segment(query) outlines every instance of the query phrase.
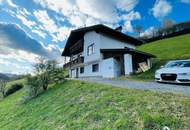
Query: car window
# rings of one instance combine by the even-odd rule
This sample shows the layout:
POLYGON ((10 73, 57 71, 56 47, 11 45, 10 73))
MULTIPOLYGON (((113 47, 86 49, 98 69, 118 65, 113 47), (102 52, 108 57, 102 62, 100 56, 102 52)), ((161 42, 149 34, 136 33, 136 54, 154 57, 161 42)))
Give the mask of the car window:
POLYGON ((165 65, 166 68, 179 67, 190 67, 190 61, 173 61, 175 62, 170 62, 165 65))
POLYGON ((190 62, 187 62, 183 64, 183 67, 190 67, 190 62))
POLYGON ((180 62, 171 62, 167 64, 166 65, 165 67, 167 68, 176 67, 182 66, 181 65, 184 63, 180 62))

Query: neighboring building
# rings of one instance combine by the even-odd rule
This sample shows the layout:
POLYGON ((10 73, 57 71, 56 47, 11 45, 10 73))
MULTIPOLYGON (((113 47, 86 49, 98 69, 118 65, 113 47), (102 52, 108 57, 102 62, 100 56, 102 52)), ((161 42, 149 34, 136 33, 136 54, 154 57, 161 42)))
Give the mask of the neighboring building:
POLYGON ((70 61, 64 65, 65 68, 69 68, 69 73, 71 78, 86 77, 102 77, 109 78, 118 77, 124 75, 129 75, 137 71, 139 67, 139 63, 146 62, 147 66, 151 67, 151 60, 154 56, 150 54, 135 50, 136 46, 140 45, 142 42, 132 37, 128 36, 121 32, 121 28, 117 28, 117 30, 115 30, 100 24, 101 25, 96 25, 75 30, 72 31, 68 39, 64 50, 61 56, 70 57, 70 61))

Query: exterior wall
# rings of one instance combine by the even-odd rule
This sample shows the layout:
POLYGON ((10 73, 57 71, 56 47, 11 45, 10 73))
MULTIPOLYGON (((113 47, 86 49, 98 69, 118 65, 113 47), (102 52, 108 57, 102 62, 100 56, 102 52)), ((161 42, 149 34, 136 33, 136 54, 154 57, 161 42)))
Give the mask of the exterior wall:
POLYGON ((97 77, 102 76, 101 71, 101 65, 99 62, 99 71, 97 72, 92 72, 92 65, 94 64, 85 65, 84 68, 84 73, 83 74, 79 74, 79 77, 97 77))
POLYGON ((118 62, 113 58, 108 58, 110 59, 103 60, 102 63, 102 76, 106 78, 110 78, 119 77, 121 72, 120 71, 120 65, 118 65, 118 62))
MULTIPOLYGON (((125 43, 117 40, 113 38, 100 33, 97 33, 94 31, 90 32, 87 32, 84 36, 84 50, 82 54, 84 57, 84 73, 80 74, 80 67, 77 68, 79 68, 79 72, 78 73, 79 77, 95 77, 99 76, 111 78, 120 76, 120 69, 118 64, 116 60, 112 58, 104 60, 102 58, 102 54, 100 53, 100 49, 113 49, 122 48, 126 47, 135 49, 135 46, 130 44, 125 43), (92 44, 94 44, 94 54, 88 56, 87 51, 88 53, 88 46, 92 44), (99 72, 92 72, 92 65, 96 63, 100 64, 99 65, 99 72)), ((132 65, 132 61, 131 57, 127 56, 125 56, 125 70, 127 70, 129 71, 126 71, 126 75, 130 74, 132 71, 131 72, 132 65), (129 62, 130 64, 127 63, 129 62)), ((75 70, 73 72, 72 75, 70 70, 70 77, 75 78, 76 76, 76 66, 75 68, 71 68, 75 70), (75 74, 73 74, 74 72, 75 74)))
POLYGON ((76 78, 76 69, 71 69, 69 73, 71 78, 76 78))
POLYGON ((102 71, 102 76, 106 78, 110 78, 115 77, 114 68, 115 70, 114 63, 114 59, 112 58, 107 59, 102 61, 102 67, 101 65, 102 71))
POLYGON ((99 34, 97 34, 97 33, 93 31, 94 32, 89 32, 84 35, 84 54, 83 52, 84 58, 84 63, 90 62, 93 61, 100 59, 101 55, 100 54, 100 44, 99 40, 100 42, 99 34), (94 54, 91 55, 89 57, 87 53, 89 51, 87 50, 89 45, 93 44, 94 42, 94 50, 95 48, 94 52, 95 50, 94 54))
POLYGON ((147 64, 150 69, 152 66, 151 59, 149 59, 151 58, 147 59, 147 64))
POLYGON ((136 47, 133 45, 120 41, 108 36, 104 35, 105 34, 100 34, 100 48, 103 49, 113 49, 122 48, 126 47, 135 49, 136 47))
POLYGON ((97 33, 94 31, 90 32, 89 32, 84 35, 84 50, 83 54, 84 58, 84 63, 87 63, 92 61, 101 60, 102 58, 102 56, 100 52, 100 49, 113 49, 122 48, 126 47, 135 49, 135 46, 127 43, 122 42, 113 38, 112 38, 100 33, 97 33), (94 42, 94 45, 95 53, 89 56, 87 54, 87 49, 89 45, 93 44, 94 42))
POLYGON ((130 75, 133 71, 132 57, 133 56, 129 54, 125 54, 124 57, 124 61, 125 71, 125 75, 130 75))

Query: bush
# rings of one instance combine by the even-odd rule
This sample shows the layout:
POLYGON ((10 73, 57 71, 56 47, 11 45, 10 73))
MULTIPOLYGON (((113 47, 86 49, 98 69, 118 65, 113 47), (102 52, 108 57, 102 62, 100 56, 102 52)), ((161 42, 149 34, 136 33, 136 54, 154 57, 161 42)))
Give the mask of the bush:
POLYGON ((27 95, 22 99, 22 103, 24 103, 37 96, 42 92, 47 90, 48 89, 48 85, 54 83, 59 83, 64 81, 65 79, 64 72, 63 68, 60 68, 56 62, 57 61, 49 61, 42 58, 40 58, 38 63, 35 64, 34 67, 35 76, 30 76, 30 74, 27 78, 27 82, 26 87, 28 91, 28 95, 27 95))
POLYGON ((5 95, 8 96, 23 88, 23 84, 19 84, 18 83, 11 85, 11 87, 6 91, 5 95))
POLYGON ((59 67, 56 68, 49 74, 50 78, 50 83, 60 83, 64 81, 65 81, 64 69, 62 68, 57 68, 59 67))
POLYGON ((5 90, 6 90, 6 86, 7 82, 3 80, 0 80, 0 93, 2 93, 3 98, 6 97, 5 90))
POLYGON ((41 86, 40 82, 39 77, 35 76, 31 77, 33 76, 29 76, 28 78, 27 76, 27 87, 26 87, 28 91, 28 96, 32 98, 37 96, 39 94, 41 87, 41 86))
POLYGON ((28 75, 27 78, 27 82, 25 87, 26 89, 27 95, 23 96, 20 100, 20 102, 21 104, 26 103, 32 99, 38 96, 39 94, 42 90, 41 88, 43 87, 41 87, 40 78, 38 76, 34 76, 28 75))

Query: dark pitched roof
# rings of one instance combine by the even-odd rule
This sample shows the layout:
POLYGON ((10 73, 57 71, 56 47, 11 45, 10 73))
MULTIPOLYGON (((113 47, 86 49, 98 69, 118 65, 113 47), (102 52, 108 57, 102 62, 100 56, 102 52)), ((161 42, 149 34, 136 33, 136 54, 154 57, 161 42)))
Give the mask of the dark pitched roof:
POLYGON ((102 49, 100 50, 102 54, 103 53, 120 54, 135 54, 144 56, 150 58, 155 58, 157 57, 149 53, 144 52, 129 48, 123 48, 121 49, 102 49))
POLYGON ((100 32, 113 37, 120 40, 124 41, 137 46, 137 45, 141 45, 142 43, 143 42, 137 39, 127 35, 121 32, 120 32, 108 27, 101 24, 99 24, 97 25, 91 26, 78 29, 71 31, 70 35, 66 43, 65 48, 62 54, 62 56, 68 56, 69 52, 69 47, 71 46, 79 40, 82 39, 85 33, 91 31, 96 31, 98 33, 100 32))

